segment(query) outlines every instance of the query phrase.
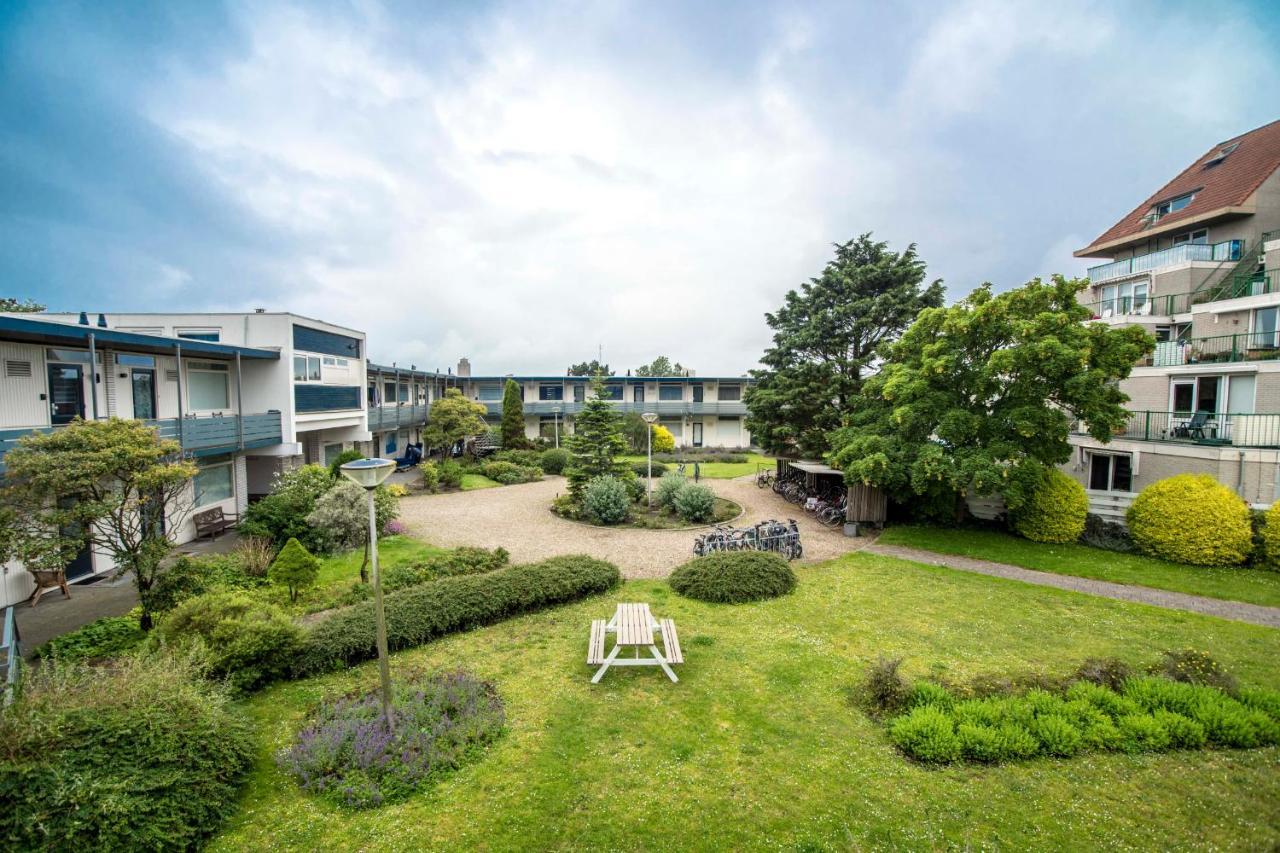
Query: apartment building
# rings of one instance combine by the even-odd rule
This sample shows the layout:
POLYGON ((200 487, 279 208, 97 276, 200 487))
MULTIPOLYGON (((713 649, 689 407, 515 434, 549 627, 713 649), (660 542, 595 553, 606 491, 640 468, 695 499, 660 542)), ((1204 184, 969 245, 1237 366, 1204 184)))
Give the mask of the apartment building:
POLYGON ((457 377, 449 373, 421 371, 412 366, 405 368, 370 363, 367 368, 368 381, 366 395, 369 428, 372 438, 368 445, 359 447, 366 455, 393 458, 403 455, 407 447, 421 442, 431 403, 440 398, 448 387, 458 387, 457 377))
POLYGON ((1280 496, 1280 125, 1278 121, 1215 145, 1075 256, 1106 259, 1089 270, 1090 288, 1080 298, 1092 308, 1096 322, 1141 325, 1157 339, 1156 351, 1120 385, 1129 396, 1130 421, 1109 443, 1101 443, 1082 433, 1072 437, 1077 453, 1067 468, 1095 496, 1134 494, 1154 481, 1182 472, 1210 473, 1254 504, 1269 504, 1280 496))
MULTIPOLYGON (((746 389, 753 380, 747 377, 700 377, 696 376, 642 377, 625 375, 604 377, 604 394, 621 412, 657 413, 659 424, 670 430, 681 447, 745 448, 751 446, 751 436, 745 425, 747 410, 743 400, 746 389)), ((461 359, 456 376, 466 396, 485 405, 490 420, 496 423, 500 420, 506 380, 512 379, 521 385, 526 436, 531 439, 541 436, 551 441, 573 432, 574 419, 590 393, 592 378, 576 376, 520 375, 504 376, 472 376, 469 361, 461 359)))

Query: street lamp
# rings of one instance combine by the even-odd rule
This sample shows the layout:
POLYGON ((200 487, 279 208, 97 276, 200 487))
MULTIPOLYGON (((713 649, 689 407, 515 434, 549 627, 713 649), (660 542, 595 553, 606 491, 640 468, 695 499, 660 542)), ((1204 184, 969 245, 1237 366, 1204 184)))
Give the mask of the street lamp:
POLYGON ((651 494, 652 492, 652 434, 653 424, 657 421, 658 417, 657 413, 647 412, 642 414, 643 419, 647 425, 647 456, 648 476, 646 486, 646 495, 648 508, 651 512, 652 506, 651 494))
POLYGON ((339 467, 343 475, 366 491, 368 499, 369 537, 373 581, 377 647, 383 711, 389 733, 393 728, 391 709, 391 686, 384 605, 380 577, 377 543, 377 530, 374 491, 395 469, 395 461, 378 458, 364 458, 343 464, 339 467))
POLYGON ((555 420, 555 447, 559 449, 559 415, 562 410, 561 406, 553 406, 553 412, 555 420))

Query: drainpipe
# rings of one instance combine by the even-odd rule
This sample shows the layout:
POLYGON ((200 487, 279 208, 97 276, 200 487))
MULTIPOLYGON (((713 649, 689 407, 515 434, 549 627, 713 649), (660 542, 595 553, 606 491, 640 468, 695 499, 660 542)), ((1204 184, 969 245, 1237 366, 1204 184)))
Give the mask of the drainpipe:
POLYGON ((1237 493, 1243 497, 1244 493, 1245 451, 1242 450, 1238 452, 1238 470, 1237 493))
POLYGON ((237 428, 238 450, 244 451, 243 405, 242 396, 241 355, 238 350, 236 353, 236 390, 237 412, 237 428))
POLYGON ((88 336, 88 341, 90 361, 92 414, 95 421, 99 419, 98 402, 98 375, 95 340, 95 335, 91 332, 88 336))
POLYGON ((184 417, 183 394, 183 385, 181 368, 182 362, 182 352, 180 344, 175 344, 175 353, 177 384, 178 431, 178 435, 180 447, 180 453, 185 446, 184 437, 184 417))

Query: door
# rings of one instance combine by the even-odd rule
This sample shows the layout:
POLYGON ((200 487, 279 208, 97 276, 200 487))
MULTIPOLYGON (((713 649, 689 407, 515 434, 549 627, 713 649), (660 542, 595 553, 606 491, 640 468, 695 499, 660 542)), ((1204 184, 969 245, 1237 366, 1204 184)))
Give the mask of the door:
POLYGON ((79 365, 58 364, 50 363, 48 367, 48 379, 51 420, 51 425, 65 425, 77 417, 84 417, 84 403, 83 368, 79 365))
POLYGON ((692 445, 695 447, 701 447, 703 444, 703 423, 700 421, 695 421, 692 425, 692 445))
POLYGON ((131 381, 134 418, 147 420, 156 419, 155 370, 147 368, 132 368, 131 373, 131 381))
MULTIPOLYGON (((85 544, 70 563, 65 567, 65 576, 68 581, 74 581, 93 573, 92 555, 89 545, 85 544)), ((79 524, 64 526, 60 531, 60 535, 69 539, 78 538, 81 532, 79 524)), ((76 499, 72 497, 63 497, 58 500, 60 508, 67 509, 74 506, 76 499)))
POLYGON ((642 403, 645 401, 644 386, 641 384, 636 384, 633 388, 633 402, 638 403, 642 403))

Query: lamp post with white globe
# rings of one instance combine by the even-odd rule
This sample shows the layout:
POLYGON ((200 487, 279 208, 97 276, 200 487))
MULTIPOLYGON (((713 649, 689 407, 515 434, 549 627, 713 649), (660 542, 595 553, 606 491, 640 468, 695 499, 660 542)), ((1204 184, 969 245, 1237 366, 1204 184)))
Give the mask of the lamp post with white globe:
POLYGON ((395 461, 378 458, 364 458, 340 465, 340 470, 345 477, 365 489, 368 499, 369 534, 376 630, 376 644, 378 653, 382 708, 389 732, 394 728, 391 712, 391 686, 385 614, 378 559, 376 514, 374 492, 386 479, 395 468, 395 461))
POLYGON ((642 414, 643 419, 647 425, 647 475, 646 491, 647 507, 651 512, 652 506, 652 439, 653 425, 657 421, 658 417, 657 413, 647 412, 642 414))

